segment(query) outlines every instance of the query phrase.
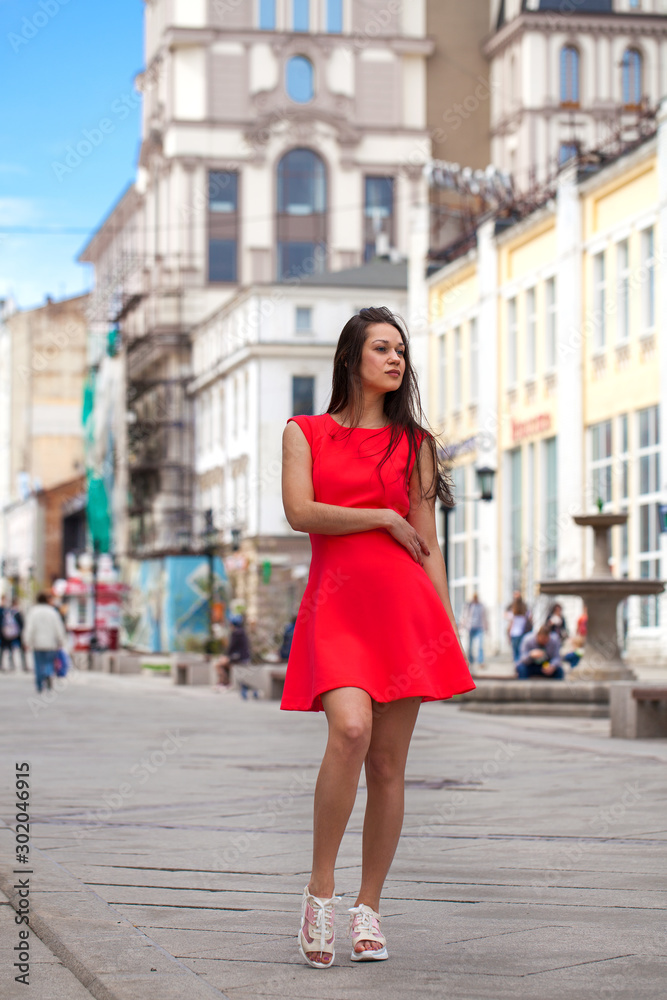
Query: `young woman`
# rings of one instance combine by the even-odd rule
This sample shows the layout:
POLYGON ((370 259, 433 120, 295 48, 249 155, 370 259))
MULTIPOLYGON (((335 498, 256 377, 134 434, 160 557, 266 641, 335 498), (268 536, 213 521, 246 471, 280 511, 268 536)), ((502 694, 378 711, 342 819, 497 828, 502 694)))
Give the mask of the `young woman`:
POLYGON ((363 309, 345 324, 335 352, 331 402, 326 414, 290 418, 283 435, 283 503, 290 526, 311 535, 312 557, 309 578, 296 620, 281 709, 326 712, 329 736, 315 790, 312 874, 303 894, 299 947, 304 960, 314 968, 330 968, 334 958, 334 870, 338 850, 354 803, 362 764, 366 772, 367 800, 363 830, 361 886, 350 919, 353 961, 387 959, 386 941, 380 929, 380 895, 397 846, 403 821, 405 764, 420 702, 447 698, 475 688, 463 654, 448 593, 446 574, 436 535, 435 502, 454 503, 446 480, 438 467, 434 437, 420 426, 421 409, 415 373, 411 366, 407 334, 393 314, 385 308, 363 309))

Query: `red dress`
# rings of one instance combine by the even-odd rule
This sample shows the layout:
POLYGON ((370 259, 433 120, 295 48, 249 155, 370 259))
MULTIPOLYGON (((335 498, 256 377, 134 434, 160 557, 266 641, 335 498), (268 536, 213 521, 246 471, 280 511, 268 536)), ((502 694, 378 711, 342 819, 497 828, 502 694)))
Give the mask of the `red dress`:
MULTIPOLYGON (((341 535, 310 534, 312 557, 308 581, 297 617, 287 668, 281 710, 322 711, 321 694, 332 689, 349 686, 362 688, 379 703, 417 695, 425 701, 445 699, 475 687, 448 616, 434 586, 423 567, 384 528, 341 535)), ((314 501, 333 505, 360 508, 392 508, 405 517, 410 509, 404 476, 409 444, 405 433, 378 477, 377 469, 388 443, 391 428, 344 430, 329 414, 293 417, 306 436, 312 450, 314 501)))

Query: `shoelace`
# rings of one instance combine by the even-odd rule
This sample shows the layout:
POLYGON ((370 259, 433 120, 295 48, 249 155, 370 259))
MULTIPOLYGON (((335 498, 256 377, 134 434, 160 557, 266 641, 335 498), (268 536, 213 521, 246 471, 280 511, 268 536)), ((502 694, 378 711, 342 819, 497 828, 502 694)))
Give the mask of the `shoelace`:
POLYGON ((319 934, 319 952, 328 952, 328 940, 333 930, 334 906, 336 902, 340 901, 340 897, 333 897, 331 902, 324 905, 322 905, 316 901, 316 897, 311 897, 313 908, 316 914, 316 922, 314 926, 310 921, 307 921, 312 929, 313 925, 315 932, 313 936, 315 942, 319 934))
POLYGON ((373 914, 359 908, 354 907, 349 910, 351 915, 350 919, 349 936, 357 935, 362 940, 370 940, 373 938, 367 938, 360 932, 367 931, 374 932, 372 922, 374 918, 373 914))

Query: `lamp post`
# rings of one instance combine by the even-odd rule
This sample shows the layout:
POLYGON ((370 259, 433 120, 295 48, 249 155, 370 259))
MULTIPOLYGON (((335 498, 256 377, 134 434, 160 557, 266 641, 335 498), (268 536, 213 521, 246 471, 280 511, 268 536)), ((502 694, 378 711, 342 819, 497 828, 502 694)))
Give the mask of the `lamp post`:
MULTIPOLYGON (((457 502, 466 501, 476 501, 489 502, 493 500, 493 488, 495 473, 496 471, 486 466, 475 469, 480 492, 479 496, 463 497, 458 498, 457 502)), ((449 551, 449 512, 455 508, 441 504, 441 509, 443 516, 443 556, 447 574, 449 574, 449 565, 448 561, 449 551)))

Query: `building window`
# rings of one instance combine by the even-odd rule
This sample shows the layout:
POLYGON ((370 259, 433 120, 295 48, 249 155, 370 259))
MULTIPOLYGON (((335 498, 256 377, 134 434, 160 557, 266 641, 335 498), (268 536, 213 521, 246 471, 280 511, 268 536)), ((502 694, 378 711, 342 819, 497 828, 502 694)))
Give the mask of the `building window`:
POLYGON ((314 79, 312 62, 304 56, 296 55, 288 60, 286 67, 286 90, 290 99, 296 103, 309 103, 314 97, 314 79))
POLYGON ((622 343, 628 341, 630 335, 629 322, 629 307, 630 301, 629 297, 630 283, 629 250, 628 240, 624 239, 617 244, 617 342, 622 343))
POLYGON ((545 360, 547 372, 555 369, 556 365, 556 353, 557 322, 556 299, 556 280, 553 276, 552 278, 547 279, 545 289, 545 302, 546 306, 545 329, 546 338, 545 351, 545 360))
POLYGON ((515 297, 508 301, 508 327, 507 350, 507 382, 509 389, 516 385, 518 372, 517 359, 518 333, 517 308, 517 302, 515 297))
POLYGON ((563 166, 568 162, 578 156, 580 149, 579 144, 574 141, 565 141, 560 143, 559 149, 558 160, 559 166, 563 166))
POLYGON ((297 334, 312 333, 312 307, 301 307, 297 306, 295 310, 295 329, 297 334))
POLYGON ((375 256, 378 237, 383 234, 388 248, 393 244, 394 198, 394 181, 393 177, 373 176, 366 176, 365 181, 364 204, 364 260, 369 261, 375 256))
POLYGON ((469 401, 471 406, 478 404, 479 392, 479 337, 478 322, 477 318, 471 318, 469 326, 469 401))
POLYGON ((594 329, 593 346, 594 350, 603 350, 606 344, 606 281, 605 252, 603 251, 594 256, 593 261, 593 321, 594 329))
POLYGON ((641 276, 642 298, 642 327, 645 332, 652 332, 655 326, 655 265, 654 228, 650 227, 641 232, 641 276))
MULTIPOLYGON (((638 474, 639 552, 639 577, 643 579, 660 579, 660 533, 659 529, 660 467, 659 406, 654 406, 639 411, 638 415, 639 427, 638 474)), ((640 598, 640 626, 645 627, 654 627, 660 625, 658 595, 640 598)))
MULTIPOLYGON (((619 507, 621 512, 628 512, 630 500, 630 488, 629 475, 630 465, 629 442, 629 417, 625 413, 618 418, 618 449, 619 473, 618 481, 619 507)), ((629 574, 629 537, 628 522, 620 526, 621 536, 620 559, 620 575, 627 578, 629 574)))
POLYGON ((447 394, 448 388, 447 381, 448 377, 447 360, 447 338, 445 333, 440 337, 439 346, 439 398, 441 419, 445 419, 447 412, 447 394))
POLYGON ((625 107, 636 108, 641 104, 642 96, 642 54, 635 49, 630 48, 625 50, 622 61, 622 100, 625 107))
POLYGON ((520 447, 509 452, 510 472, 510 558, 511 586, 512 590, 522 590, 522 515, 523 511, 522 500, 522 453, 520 447))
POLYGON ((259 0, 259 26, 260 30, 275 30, 276 26, 276 0, 259 0))
POLYGON ((612 422, 608 420, 590 426, 589 430, 590 450, 591 459, 590 464, 592 500, 594 504, 600 499, 605 504, 611 503, 612 497, 612 422))
POLYGON ((293 149, 280 160, 277 173, 278 195, 277 241, 278 245, 278 278, 283 279, 290 277, 301 277, 306 274, 321 273, 325 270, 326 252, 326 179, 324 163, 316 153, 307 149, 293 149))
POLYGON ((463 362, 462 335, 461 328, 457 327, 454 332, 454 407, 456 411, 460 410, 462 403, 463 362))
POLYGON ((544 512, 543 517, 545 540, 543 572, 546 578, 553 578, 557 577, 558 539, 558 493, 557 470, 557 438, 553 437, 543 442, 544 481, 544 512))
POLYGON ((208 222, 208 282, 237 282, 238 205, 238 173, 231 171, 209 171, 208 222))
POLYGON ((578 49, 570 45, 562 47, 560 62, 560 99, 561 105, 570 106, 578 106, 580 102, 580 57, 578 49))
POLYGON ((327 9, 326 30, 330 33, 342 33, 343 29, 343 0, 327 0, 327 9))
POLYGON ((312 376, 294 376, 292 379, 292 415, 313 415, 314 411, 314 390, 315 378, 312 376))
POLYGON ((533 379, 536 373, 536 341, 537 331, 536 294, 535 288, 527 289, 526 296, 526 317, 525 374, 527 379, 533 379))
POLYGON ((292 0, 293 10, 293 30, 299 32, 305 32, 309 31, 310 23, 310 0, 292 0))

